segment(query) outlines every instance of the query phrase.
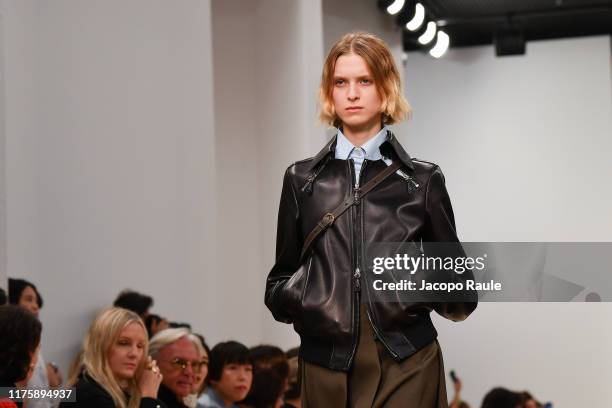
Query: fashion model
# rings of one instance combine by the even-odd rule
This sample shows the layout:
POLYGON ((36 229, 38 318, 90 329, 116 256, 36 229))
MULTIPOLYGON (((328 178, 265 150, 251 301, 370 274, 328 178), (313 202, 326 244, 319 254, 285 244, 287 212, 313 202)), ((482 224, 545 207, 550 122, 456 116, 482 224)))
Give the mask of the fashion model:
MULTIPOLYGON (((465 292, 461 301, 384 301, 373 288, 365 254, 368 246, 377 243, 445 242, 460 247, 456 232, 453 212, 442 172, 436 164, 411 158, 387 126, 403 120, 411 111, 402 94, 400 76, 388 47, 380 38, 368 33, 358 32, 345 35, 332 46, 324 64, 320 89, 320 120, 339 129, 334 138, 315 156, 292 164, 285 172, 279 209, 275 264, 267 277, 265 302, 276 320, 293 324, 301 339, 300 358, 303 406, 307 408, 346 407, 412 407, 416 408, 447 407, 443 362, 436 331, 429 316, 432 310, 453 321, 464 320, 477 306, 477 292, 465 292)), ((445 279, 459 284, 474 277, 470 270, 460 274, 449 272, 445 279)))

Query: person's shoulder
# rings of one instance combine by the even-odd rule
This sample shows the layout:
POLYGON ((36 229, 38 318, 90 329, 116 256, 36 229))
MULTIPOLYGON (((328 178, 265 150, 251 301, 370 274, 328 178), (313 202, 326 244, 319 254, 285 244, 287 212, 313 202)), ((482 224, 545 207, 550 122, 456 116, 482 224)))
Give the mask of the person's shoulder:
POLYGON ((296 174, 303 173, 310 169, 312 165, 315 158, 314 155, 313 157, 309 157, 301 160, 296 161, 287 166, 287 171, 291 174, 296 174))
POLYGON ((412 162, 415 168, 415 172, 428 174, 432 172, 437 168, 439 168, 438 164, 428 161, 421 159, 415 158, 411 158, 412 162))
POLYGON ((75 389, 77 401, 83 404, 90 402, 108 401, 112 402, 112 398, 110 394, 99 384, 92 378, 87 375, 83 375, 75 385, 75 389))

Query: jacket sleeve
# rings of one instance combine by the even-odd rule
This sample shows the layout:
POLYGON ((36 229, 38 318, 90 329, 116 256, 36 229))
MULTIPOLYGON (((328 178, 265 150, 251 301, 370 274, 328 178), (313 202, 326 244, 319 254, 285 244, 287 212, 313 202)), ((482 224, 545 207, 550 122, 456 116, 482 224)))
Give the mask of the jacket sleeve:
MULTIPOLYGON (((427 219, 424 239, 433 250, 428 251, 429 255, 440 256, 466 256, 456 233, 455 221, 450 199, 445 184, 445 178, 439 166, 435 166, 428 180, 426 194, 426 209, 427 219)), ((465 280, 474 279, 472 271, 468 269, 462 275, 453 271, 445 272, 442 278, 445 282, 463 283, 464 290, 452 294, 452 301, 434 302, 433 307, 441 316, 454 321, 462 321, 476 308, 478 299, 477 292, 473 290, 465 290, 465 280)))
POLYGON ((291 167, 285 172, 282 189, 278 214, 276 245, 276 256, 275 263, 267 277, 265 295, 265 303, 277 321, 288 323, 293 321, 289 313, 283 308, 282 297, 282 289, 291 276, 299 269, 299 261, 302 244, 302 240, 299 236, 299 230, 298 226, 299 212, 297 199, 290 173, 291 167))

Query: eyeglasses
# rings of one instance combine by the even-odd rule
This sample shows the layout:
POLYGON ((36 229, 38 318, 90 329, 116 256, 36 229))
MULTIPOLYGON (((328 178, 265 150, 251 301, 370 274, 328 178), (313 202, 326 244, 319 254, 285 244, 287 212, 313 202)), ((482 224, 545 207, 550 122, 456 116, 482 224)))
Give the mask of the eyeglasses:
POLYGON ((176 358, 168 362, 172 365, 173 368, 178 369, 185 370, 189 366, 196 372, 200 371, 203 367, 208 365, 208 360, 202 360, 198 361, 196 360, 192 361, 188 361, 180 358, 176 358))

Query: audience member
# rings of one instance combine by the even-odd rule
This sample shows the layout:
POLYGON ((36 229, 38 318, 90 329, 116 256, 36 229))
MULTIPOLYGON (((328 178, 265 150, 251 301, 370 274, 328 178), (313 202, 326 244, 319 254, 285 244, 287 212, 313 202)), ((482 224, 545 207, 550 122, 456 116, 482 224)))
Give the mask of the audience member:
POLYGON ((449 404, 449 408, 470 408, 468 404, 461 399, 462 382, 456 375, 452 370, 450 374, 454 390, 454 396, 449 404))
POLYGON ((288 384, 284 394, 284 404, 281 408, 301 408, 301 380, 299 372, 299 347, 296 347, 287 351, 289 372, 288 377, 288 384))
MULTIPOLYGON (((9 278, 9 303, 21 307, 30 312, 39 318, 39 313, 43 306, 43 299, 40 293, 34 284, 26 280, 20 279, 9 278)), ((62 377, 60 372, 56 366, 50 363, 46 363, 45 359, 41 352, 39 351, 36 367, 27 385, 28 389, 47 389, 59 387, 62 383, 62 377)), ((32 400, 28 401, 28 408, 52 408, 56 403, 52 398, 32 400)))
POLYGON ((68 376, 66 382, 66 387, 74 387, 80 378, 83 370, 83 352, 82 347, 81 349, 74 358, 71 363, 68 372, 68 376))
POLYGON ((240 404, 240 406, 251 408, 280 408, 283 403, 283 396, 284 392, 287 387, 287 379, 289 369, 286 356, 282 349, 275 346, 267 345, 260 345, 250 349, 250 354, 253 365, 253 380, 251 388, 248 395, 240 404))
POLYGON ((517 393, 501 387, 497 387, 488 392, 485 396, 482 404, 480 408, 521 408, 520 399, 520 395, 517 393))
POLYGON ((235 341, 228 341, 217 344, 210 352, 209 359, 209 368, 207 381, 208 387, 198 401, 198 408, 237 408, 236 402, 243 400, 248 393, 251 387, 253 376, 253 367, 250 356, 249 349, 242 344, 235 341))
POLYGON ((62 402, 61 408, 160 408, 160 403, 157 396, 162 377, 156 362, 148 357, 148 340, 144 324, 136 313, 120 308, 110 308, 100 313, 92 323, 83 342, 82 366, 83 371, 76 385, 76 402, 62 402))
POLYGON ((520 393, 519 393, 521 408, 541 408, 543 405, 534 399, 534 398, 529 392, 525 391, 520 393))
POLYGON ((198 399, 204 390, 205 386, 205 380, 207 376, 210 350, 202 335, 191 333, 190 337, 198 349, 199 354, 201 358, 201 366, 200 370, 194 373, 194 383, 191 392, 182 402, 190 408, 196 408, 198 399))
POLYGON ((192 391, 195 381, 195 376, 202 366, 202 360, 190 331, 184 328, 168 329, 161 331, 151 339, 149 354, 158 361, 163 377, 163 381, 159 393, 159 397, 168 408, 182 408, 187 406, 182 402, 192 391))
POLYGON ((6 293, 3 288, 0 287, 0 306, 4 305, 6 304, 8 300, 6 294, 6 293))
POLYGON ((113 306, 122 308, 133 311, 141 317, 144 321, 149 313, 149 309, 153 306, 153 298, 147 295, 146 295, 127 289, 120 293, 114 302, 113 306))
MULTIPOLYGON (((42 328, 40 321, 33 315, 21 307, 5 305, 0 307, 0 387, 25 387, 32 374, 37 360, 42 328)), ((14 408, 18 405, 8 400, 3 402, 0 398, 0 406, 6 408, 14 408)))
POLYGON ((169 328, 169 324, 168 320, 157 315, 153 314, 148 314, 144 320, 146 325, 149 338, 151 338, 160 331, 164 330, 169 328))

